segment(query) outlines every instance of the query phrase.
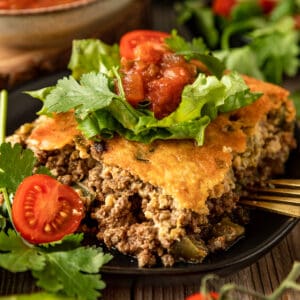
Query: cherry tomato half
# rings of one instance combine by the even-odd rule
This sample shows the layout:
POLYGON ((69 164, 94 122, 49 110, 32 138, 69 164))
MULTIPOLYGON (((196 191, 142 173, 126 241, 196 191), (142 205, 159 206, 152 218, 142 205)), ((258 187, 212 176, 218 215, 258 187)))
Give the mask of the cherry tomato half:
POLYGON ((16 192, 12 206, 12 218, 16 229, 24 239, 33 244, 48 243, 62 239, 65 235, 73 233, 78 227, 83 217, 83 204, 79 196, 70 186, 64 185, 48 175, 37 174, 25 178, 19 186, 16 192))
POLYGON ((214 0, 212 4, 212 9, 215 14, 226 18, 230 16, 232 9, 237 3, 237 0, 214 0))
MULTIPOLYGON (((164 44, 164 39, 170 36, 169 35, 169 34, 164 32, 148 30, 135 30, 129 32, 122 36, 121 40, 120 41, 120 52, 121 56, 129 60, 136 58, 135 52, 135 48, 139 45, 147 43, 151 43, 154 47, 158 47, 163 44, 164 44)), ((147 47, 147 51, 148 49, 150 47, 147 47)))
POLYGON ((219 294, 215 292, 209 292, 208 294, 198 293, 196 293, 186 298, 186 300, 218 300, 219 298, 219 294))

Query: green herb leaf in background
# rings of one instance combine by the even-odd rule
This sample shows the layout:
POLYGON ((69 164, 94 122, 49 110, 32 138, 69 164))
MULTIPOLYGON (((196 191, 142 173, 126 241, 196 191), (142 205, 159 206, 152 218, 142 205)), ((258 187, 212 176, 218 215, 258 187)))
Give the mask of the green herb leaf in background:
POLYGON ((300 32, 295 28, 294 15, 300 13, 300 4, 299 0, 287 0, 277 1, 273 10, 268 14, 264 13, 259 1, 237 1, 233 7, 231 13, 230 18, 225 18, 214 14, 211 4, 201 2, 201 9, 197 3, 202 1, 194 0, 187 0, 175 6, 179 22, 186 24, 190 30, 192 35, 196 36, 203 37, 205 42, 209 41, 209 35, 216 36, 216 31, 218 34, 218 41, 212 45, 208 44, 213 51, 213 54, 223 61, 227 69, 232 70, 263 80, 277 84, 281 84, 285 76, 294 77, 299 70, 300 64, 299 53, 300 55, 300 32), (207 18, 204 14, 199 13, 199 9, 209 10, 212 16, 209 22, 206 22, 207 18), (205 29, 205 34, 199 30, 190 24, 206 24, 205 29))

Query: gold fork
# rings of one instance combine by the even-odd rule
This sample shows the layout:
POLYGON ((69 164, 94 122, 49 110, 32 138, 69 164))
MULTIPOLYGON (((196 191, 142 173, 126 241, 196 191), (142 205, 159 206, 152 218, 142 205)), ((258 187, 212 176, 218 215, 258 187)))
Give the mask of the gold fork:
POLYGON ((267 187, 257 188, 250 188, 247 196, 241 198, 239 202, 244 205, 260 208, 281 214, 287 215, 293 217, 300 217, 300 179, 274 179, 268 181, 267 187))

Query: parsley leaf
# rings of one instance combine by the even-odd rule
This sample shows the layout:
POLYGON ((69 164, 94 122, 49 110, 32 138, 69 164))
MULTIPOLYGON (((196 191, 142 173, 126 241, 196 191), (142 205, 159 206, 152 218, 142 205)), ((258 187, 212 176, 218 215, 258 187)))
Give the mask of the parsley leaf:
MULTIPOLYGON (((33 174, 34 167, 36 163, 36 159, 33 153, 30 149, 23 149, 20 144, 11 145, 10 143, 2 143, 0 146, 0 188, 6 188, 8 193, 14 193, 21 182, 27 177, 33 174)), ((36 171, 36 173, 51 175, 49 170, 41 165, 36 171)))

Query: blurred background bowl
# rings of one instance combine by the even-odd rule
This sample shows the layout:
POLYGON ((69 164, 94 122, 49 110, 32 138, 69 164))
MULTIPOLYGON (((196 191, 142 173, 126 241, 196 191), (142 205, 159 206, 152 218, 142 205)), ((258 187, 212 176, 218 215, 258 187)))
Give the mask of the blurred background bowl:
POLYGON ((20 9, 0 10, 0 43, 1 47, 12 48, 30 49, 39 48, 61 48, 68 47, 71 43, 73 39, 77 39, 91 37, 97 37, 104 27, 118 17, 127 6, 131 4, 135 0, 78 0, 68 4, 32 9, 20 9))

